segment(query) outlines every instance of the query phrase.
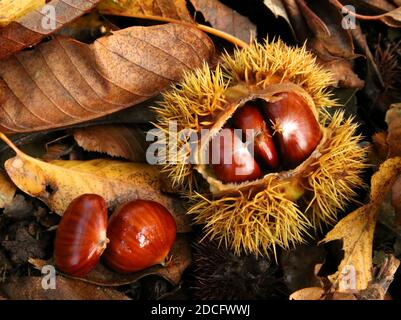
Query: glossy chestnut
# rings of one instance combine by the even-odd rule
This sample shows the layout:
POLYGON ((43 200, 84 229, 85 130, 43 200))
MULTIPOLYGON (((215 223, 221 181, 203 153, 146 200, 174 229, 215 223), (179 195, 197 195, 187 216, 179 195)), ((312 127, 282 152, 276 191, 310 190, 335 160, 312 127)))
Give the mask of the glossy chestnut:
POLYGON ((215 174, 218 179, 225 183, 239 183, 247 181, 255 180, 261 177, 262 175, 261 169, 249 151, 246 145, 242 141, 239 136, 237 136, 234 130, 230 128, 223 128, 212 140, 210 146, 210 159, 215 174))
POLYGON ((116 271, 123 273, 135 272, 157 264, 163 264, 174 243, 176 236, 176 226, 174 218, 166 208, 157 202, 145 200, 136 200, 127 203, 119 207, 111 216, 107 233, 110 242, 104 254, 104 258, 107 265, 116 271))
POLYGON ((98 262, 101 255, 107 246, 108 240, 106 236, 107 230, 107 205, 105 201, 101 196, 94 194, 85 194, 76 198, 70 203, 63 216, 57 229, 54 247, 54 255, 56 267, 61 271, 67 274, 75 276, 83 276, 93 269, 98 262))
POLYGON ((248 131, 254 140, 253 146, 255 158, 260 161, 263 161, 267 166, 271 170, 278 168, 279 164, 279 160, 275 145, 272 137, 272 133, 270 127, 266 123, 263 115, 256 105, 248 102, 237 111, 234 115, 234 123, 235 127, 243 130, 244 137, 248 131))
POLYGON ((281 158, 284 169, 293 169, 307 159, 315 149, 321 139, 321 130, 318 122, 310 108, 302 97, 292 92, 278 94, 276 102, 270 102, 265 104, 264 109, 267 117, 272 123, 274 132, 273 137, 281 158))

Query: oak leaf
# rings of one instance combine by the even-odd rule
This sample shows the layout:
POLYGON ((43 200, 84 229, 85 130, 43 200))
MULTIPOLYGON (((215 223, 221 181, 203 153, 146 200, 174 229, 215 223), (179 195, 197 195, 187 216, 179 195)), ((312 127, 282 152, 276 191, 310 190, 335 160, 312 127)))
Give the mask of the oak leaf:
POLYGON ((60 36, 38 46, 32 51, 20 52, 0 62, 0 130, 4 132, 28 132, 62 127, 104 116, 146 100, 156 95, 173 82, 180 80, 183 73, 200 66, 212 57, 214 50, 212 41, 202 32, 195 28, 174 24, 168 24, 150 27, 133 27, 117 31, 113 35, 100 38, 90 45, 60 36))
POLYGON ((30 12, 41 7, 45 4, 46 0, 4 0, 0 2, 0 27, 3 27, 30 12))

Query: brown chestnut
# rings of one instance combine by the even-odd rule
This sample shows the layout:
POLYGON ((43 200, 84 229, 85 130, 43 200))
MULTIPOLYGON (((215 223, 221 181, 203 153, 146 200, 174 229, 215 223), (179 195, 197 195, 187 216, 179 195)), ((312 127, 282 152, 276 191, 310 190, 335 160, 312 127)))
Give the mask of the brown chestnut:
POLYGON ((316 148, 321 138, 321 130, 318 122, 310 108, 302 97, 295 93, 291 92, 286 92, 278 95, 276 101, 267 103, 264 107, 267 117, 273 124, 274 133, 273 137, 282 160, 284 168, 289 169, 293 169, 307 159, 316 148))
POLYGON ((215 174, 218 179, 225 183, 237 183, 259 179, 262 175, 261 169, 249 151, 247 147, 237 135, 236 135, 234 130, 229 128, 223 128, 212 140, 210 146, 210 160, 215 174))
POLYGON ((272 136, 271 130, 266 123, 262 114, 257 106, 248 102, 236 112, 234 116, 234 121, 235 127, 243 130, 243 134, 246 134, 246 130, 253 130, 254 140, 254 152, 256 159, 264 162, 269 169, 276 169, 279 165, 279 160, 272 136))
POLYGON ((119 207, 111 216, 107 233, 110 242, 104 254, 104 258, 107 265, 118 272, 125 273, 133 272, 141 270, 157 264, 163 264, 174 243, 176 236, 176 226, 174 218, 167 209, 157 202, 145 200, 136 200, 127 203, 119 207))
POLYGON ((67 274, 75 276, 83 276, 93 269, 98 262, 101 255, 107 246, 108 240, 106 236, 107 230, 107 206, 105 201, 101 196, 94 194, 85 194, 76 198, 70 203, 63 216, 58 226, 55 239, 54 255, 56 267, 61 271, 67 274))

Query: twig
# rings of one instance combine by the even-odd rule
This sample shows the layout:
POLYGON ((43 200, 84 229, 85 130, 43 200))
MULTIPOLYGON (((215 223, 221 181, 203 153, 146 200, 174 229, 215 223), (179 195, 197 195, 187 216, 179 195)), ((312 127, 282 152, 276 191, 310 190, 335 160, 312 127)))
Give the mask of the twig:
POLYGON ((358 14, 350 10, 343 5, 340 1, 336 0, 329 0, 332 4, 345 13, 350 15, 356 18, 363 20, 379 20, 384 17, 384 14, 381 15, 371 16, 364 15, 358 14))
POLYGON ((106 14, 128 17, 142 19, 157 21, 173 23, 182 24, 187 26, 196 28, 210 34, 214 35, 234 44, 235 45, 241 48, 245 48, 249 46, 248 44, 241 40, 227 33, 205 25, 196 23, 192 23, 166 17, 150 15, 135 14, 120 12, 116 13, 114 12, 110 12, 106 10, 102 10, 101 13, 106 14))

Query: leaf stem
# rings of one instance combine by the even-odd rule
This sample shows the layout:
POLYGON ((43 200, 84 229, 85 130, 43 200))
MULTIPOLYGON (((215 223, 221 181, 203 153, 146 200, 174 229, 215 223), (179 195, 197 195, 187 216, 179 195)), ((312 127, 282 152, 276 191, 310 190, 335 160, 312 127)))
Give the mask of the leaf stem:
POLYGON ((350 10, 343 5, 340 1, 336 0, 329 0, 334 6, 341 10, 345 13, 350 15, 361 20, 379 20, 384 17, 384 14, 381 15, 371 16, 364 15, 358 14, 350 10))
POLYGON ((22 153, 21 152, 15 145, 4 133, 0 132, 0 139, 2 140, 12 149, 18 154, 22 153))
POLYGON ((115 15, 120 16, 149 20, 165 22, 173 23, 182 24, 187 26, 196 28, 210 34, 214 35, 223 39, 241 48, 246 48, 250 46, 247 43, 227 33, 217 29, 201 24, 188 22, 166 17, 150 15, 135 14, 131 13, 118 12, 114 12, 106 10, 99 11, 103 14, 115 15))

